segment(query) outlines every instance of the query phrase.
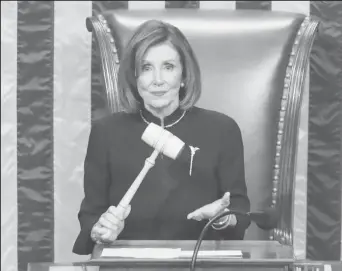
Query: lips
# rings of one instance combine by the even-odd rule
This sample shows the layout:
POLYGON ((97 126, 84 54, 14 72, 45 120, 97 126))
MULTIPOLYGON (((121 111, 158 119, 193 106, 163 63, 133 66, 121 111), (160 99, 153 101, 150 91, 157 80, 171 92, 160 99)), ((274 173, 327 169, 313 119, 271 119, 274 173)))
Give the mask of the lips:
POLYGON ((151 95, 158 96, 162 96, 168 92, 166 91, 153 91, 149 93, 153 94, 151 95))

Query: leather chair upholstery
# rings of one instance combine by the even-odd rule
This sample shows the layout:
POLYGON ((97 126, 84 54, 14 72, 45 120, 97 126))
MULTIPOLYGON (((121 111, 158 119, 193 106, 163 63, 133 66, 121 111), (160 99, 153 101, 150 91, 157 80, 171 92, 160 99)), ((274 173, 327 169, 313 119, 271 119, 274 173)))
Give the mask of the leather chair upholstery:
POLYGON ((101 55, 104 79, 108 105, 113 112, 121 110, 117 97, 116 74, 123 49, 136 27, 148 19, 160 19, 179 27, 188 39, 198 58, 202 75, 202 95, 197 105, 202 107, 221 111, 234 118, 241 128, 245 149, 245 159, 246 179, 252 210, 261 210, 271 205, 276 206, 281 215, 277 229, 267 233, 252 225, 246 232, 245 239, 263 240, 274 239, 288 245, 292 245, 293 192, 295 171, 296 145, 299 113, 309 55, 317 23, 302 14, 268 11, 256 11, 248 10, 238 11, 179 9, 166 9, 164 10, 112 10, 91 18, 87 18, 87 29, 94 32, 101 55))

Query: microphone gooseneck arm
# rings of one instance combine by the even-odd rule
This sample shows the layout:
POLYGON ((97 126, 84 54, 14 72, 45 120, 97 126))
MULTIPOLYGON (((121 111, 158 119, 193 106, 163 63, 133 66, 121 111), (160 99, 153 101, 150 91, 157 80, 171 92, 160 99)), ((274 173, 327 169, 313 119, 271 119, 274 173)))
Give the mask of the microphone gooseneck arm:
POLYGON ((222 217, 232 214, 244 216, 248 217, 249 220, 255 222, 258 227, 264 230, 270 230, 276 227, 277 225, 279 213, 278 213, 276 208, 270 207, 263 211, 253 212, 246 212, 246 213, 234 210, 229 210, 219 213, 209 220, 202 230, 195 246, 191 262, 190 270, 193 271, 195 270, 195 265, 199 249, 202 241, 209 227, 215 222, 222 217))
POLYGON ((190 271, 195 271, 195 266, 200 246, 205 235, 210 226, 219 219, 227 215, 234 214, 236 214, 248 216, 250 214, 248 213, 244 213, 237 211, 227 210, 229 211, 226 211, 219 213, 210 219, 203 228, 198 239, 196 243, 192 257, 190 269, 190 271))

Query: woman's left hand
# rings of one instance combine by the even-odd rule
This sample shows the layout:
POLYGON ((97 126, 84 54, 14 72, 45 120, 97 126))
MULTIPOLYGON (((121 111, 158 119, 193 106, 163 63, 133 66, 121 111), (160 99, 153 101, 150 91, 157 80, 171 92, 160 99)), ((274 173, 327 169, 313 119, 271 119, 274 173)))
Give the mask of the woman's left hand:
POLYGON ((230 193, 226 192, 221 199, 219 199, 196 210, 187 215, 187 219, 193 219, 199 221, 203 220, 204 219, 210 219, 220 212, 222 211, 229 206, 230 202, 230 193))

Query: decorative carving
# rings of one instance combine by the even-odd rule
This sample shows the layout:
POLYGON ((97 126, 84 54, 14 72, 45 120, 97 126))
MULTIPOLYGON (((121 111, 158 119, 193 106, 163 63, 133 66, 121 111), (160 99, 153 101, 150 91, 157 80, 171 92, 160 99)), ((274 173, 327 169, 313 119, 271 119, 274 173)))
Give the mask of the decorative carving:
POLYGON ((285 75, 283 93, 279 113, 278 134, 275 157, 274 167, 277 171, 273 179, 272 196, 272 206, 276 206, 281 212, 278 227, 270 232, 270 240, 276 240, 287 245, 292 245, 293 240, 292 238, 293 200, 292 196, 294 187, 297 140, 297 134, 298 130, 300 109, 304 88, 305 76, 308 65, 308 61, 311 49, 318 23, 307 16, 303 21, 298 31, 293 45, 285 75), (273 194, 276 194, 275 198, 273 194))
POLYGON ((101 58, 103 76, 104 80, 108 106, 111 112, 117 112, 123 110, 120 104, 119 95, 117 81, 117 77, 120 61, 117 53, 117 49, 115 44, 115 40, 112 35, 111 31, 105 18, 102 14, 97 15, 99 16, 89 18, 87 22, 88 28, 91 27, 95 36, 98 45, 101 58))

